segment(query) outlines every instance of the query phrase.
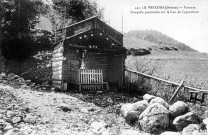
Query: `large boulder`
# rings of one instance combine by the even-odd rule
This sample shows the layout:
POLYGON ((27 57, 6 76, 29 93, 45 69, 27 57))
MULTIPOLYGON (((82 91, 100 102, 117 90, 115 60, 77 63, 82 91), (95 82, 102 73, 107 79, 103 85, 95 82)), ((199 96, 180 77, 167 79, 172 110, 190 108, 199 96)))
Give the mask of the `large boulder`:
POLYGON ((146 100, 142 100, 142 101, 135 102, 132 107, 132 111, 131 109, 128 113, 128 115, 134 114, 133 115, 135 114, 137 117, 138 119, 139 117, 139 116, 148 106, 148 102, 146 100))
POLYGON ((206 126, 207 131, 208 129, 208 118, 207 118, 203 120, 203 122, 206 126))
POLYGON ((169 108, 169 104, 163 99, 159 97, 155 97, 157 98, 153 98, 150 102, 150 104, 156 103, 160 103, 161 104, 167 108, 169 108))
POLYGON ((176 102, 172 105, 169 107, 170 115, 174 117, 174 118, 178 116, 188 112, 189 109, 187 104, 181 101, 178 101, 176 102))
POLYGON ((199 133, 199 128, 197 124, 189 124, 188 126, 183 129, 182 134, 183 135, 192 135, 192 133, 199 133))
POLYGON ((174 119, 173 123, 175 126, 177 130, 182 131, 182 129, 190 124, 198 124, 200 123, 200 119, 198 115, 194 112, 189 112, 185 114, 177 117, 174 119))
POLYGON ((147 132, 152 132, 154 130, 161 130, 161 128, 167 128, 165 127, 169 126, 169 110, 161 104, 159 103, 153 103, 147 107, 142 113, 139 117, 139 122, 142 129, 147 132))
POLYGON ((130 104, 128 107, 126 106, 123 107, 122 105, 121 112, 124 112, 123 115, 127 122, 129 122, 133 121, 138 120, 140 114, 147 108, 148 104, 149 103, 145 100, 141 100, 143 101, 139 101, 133 104, 130 104), (124 110, 125 109, 127 110, 124 110))
POLYGON ((128 103, 123 105, 122 106, 120 110, 121 115, 125 118, 126 117, 128 112, 132 109, 133 105, 132 103, 128 103))
POLYGON ((148 94, 145 94, 143 97, 143 99, 148 101, 149 102, 156 97, 156 96, 148 94))

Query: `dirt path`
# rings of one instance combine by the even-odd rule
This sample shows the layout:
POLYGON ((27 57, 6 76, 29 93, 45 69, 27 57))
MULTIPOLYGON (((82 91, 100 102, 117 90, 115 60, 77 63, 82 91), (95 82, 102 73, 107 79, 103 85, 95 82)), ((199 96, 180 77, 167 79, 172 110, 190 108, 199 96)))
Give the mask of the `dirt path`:
POLYGON ((76 98, 63 93, 47 92, 38 91, 27 89, 15 89, 9 86, 4 86, 0 83, 0 88, 9 91, 15 95, 18 99, 22 100, 22 102, 27 109, 28 115, 32 116, 33 119, 27 123, 23 122, 19 123, 17 127, 19 131, 25 134, 42 135, 92 135, 94 130, 102 130, 102 134, 115 135, 119 135, 122 131, 133 128, 126 124, 123 118, 114 113, 109 113, 106 109, 96 106, 91 103, 84 102, 76 98), (103 122, 105 128, 98 129, 100 124, 102 125, 103 122), (99 122, 93 127, 92 122, 99 122))

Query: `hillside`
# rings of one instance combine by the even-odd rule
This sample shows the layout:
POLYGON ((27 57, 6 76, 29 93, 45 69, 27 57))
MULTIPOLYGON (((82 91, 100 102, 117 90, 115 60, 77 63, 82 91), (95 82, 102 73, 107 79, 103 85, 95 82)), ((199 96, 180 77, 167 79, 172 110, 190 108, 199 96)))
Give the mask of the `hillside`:
POLYGON ((169 49, 172 50, 191 51, 196 51, 185 44, 178 41, 160 32, 153 30, 134 30, 124 34, 124 43, 125 47, 130 48, 136 48, 134 49, 144 48, 154 50, 167 50, 164 48, 178 48, 176 49, 169 49))

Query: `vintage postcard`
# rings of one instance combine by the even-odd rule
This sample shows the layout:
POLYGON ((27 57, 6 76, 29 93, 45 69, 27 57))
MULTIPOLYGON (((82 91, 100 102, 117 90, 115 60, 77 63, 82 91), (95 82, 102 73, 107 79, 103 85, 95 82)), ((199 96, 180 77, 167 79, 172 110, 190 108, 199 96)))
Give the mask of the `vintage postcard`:
POLYGON ((102 135, 198 135, 208 135, 208 26, 208 0, 0 0, 0 135, 102 135))

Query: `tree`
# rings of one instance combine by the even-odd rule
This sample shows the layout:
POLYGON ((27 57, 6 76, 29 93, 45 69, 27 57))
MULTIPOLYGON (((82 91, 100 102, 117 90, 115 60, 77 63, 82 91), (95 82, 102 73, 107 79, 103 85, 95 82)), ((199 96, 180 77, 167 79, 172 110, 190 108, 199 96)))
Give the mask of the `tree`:
POLYGON ((50 39, 43 39, 46 38, 51 38, 49 33, 42 31, 43 34, 47 35, 43 38, 36 34, 41 32, 34 28, 39 20, 40 14, 49 15, 54 28, 53 27, 54 33, 58 29, 62 28, 67 25, 93 16, 97 15, 102 19, 102 10, 98 8, 97 3, 93 2, 90 2, 86 0, 54 0, 52 5, 45 6, 40 0, 5 0, 1 2, 0 6, 1 14, 0 26, 1 30, 1 37, 0 41, 2 41, 1 48, 3 56, 8 60, 20 60, 28 57, 31 53, 31 46, 41 44, 36 42, 44 41, 44 43, 49 43, 50 39))
MULTIPOLYGON (((2 54, 2 50, 1 52, 2 48, 1 50, 2 42, 2 29, 0 24, 0 73, 3 72, 5 72, 5 61, 3 55, 2 54)), ((2 20, 2 9, 1 4, 2 6, 2 1, 0 0, 0 20, 2 20)))
POLYGON ((71 1, 64 0, 54 1, 54 9, 60 13, 63 14, 61 15, 67 19, 69 19, 73 22, 77 22, 93 16, 98 15, 99 17, 103 17, 102 14, 102 10, 98 8, 98 6, 96 2, 90 2, 87 0, 69 0, 71 1))
POLYGON ((1 45, 2 53, 7 60, 13 59, 16 60, 20 60, 26 58, 30 53, 30 46, 33 42, 32 41, 32 37, 35 27, 36 24, 39 20, 39 15, 40 13, 38 9, 38 6, 42 4, 40 1, 24 0, 5 0, 7 1, 2 1, 0 8, 2 17, 0 26, 1 24, 2 43, 1 45))
POLYGON ((91 2, 87 0, 53 0, 54 6, 53 4, 51 15, 51 21, 53 25, 53 30, 55 34, 56 32, 57 31, 55 30, 60 29, 70 24, 83 20, 96 15, 101 19, 103 19, 103 9, 100 9, 97 4, 96 2, 91 2))
POLYGON ((40 51, 53 49, 52 48, 53 43, 52 45, 53 34, 49 31, 45 30, 38 29, 35 31, 35 35, 32 37, 34 37, 33 40, 34 44, 33 44, 34 46, 33 51, 34 49, 34 53, 36 53, 36 51, 40 51))

